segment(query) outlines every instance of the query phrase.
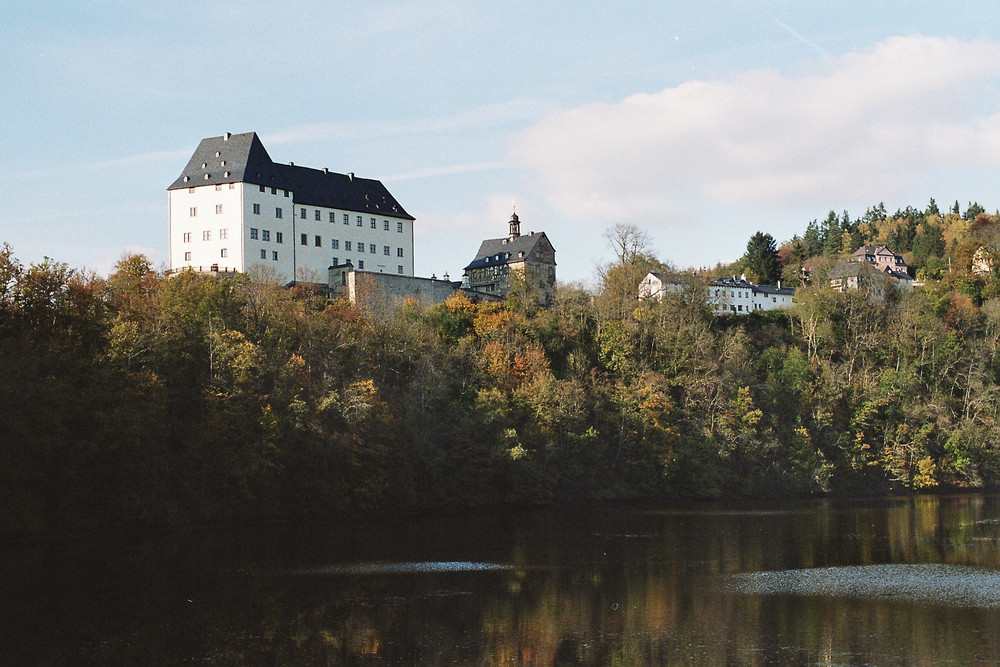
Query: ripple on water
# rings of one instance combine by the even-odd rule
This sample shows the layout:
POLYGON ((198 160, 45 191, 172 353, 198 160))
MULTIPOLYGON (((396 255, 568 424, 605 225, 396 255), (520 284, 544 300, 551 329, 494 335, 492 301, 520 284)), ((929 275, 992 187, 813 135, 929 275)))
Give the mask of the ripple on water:
POLYGON ((941 564, 886 564, 882 565, 854 566, 740 573, 726 577, 726 587, 730 592, 748 595, 790 595, 877 598, 964 607, 1000 608, 1000 571, 979 569, 972 567, 941 564))
POLYGON ((497 571, 510 570, 512 566, 501 564, 482 562, 450 561, 436 562, 382 562, 327 565, 298 568, 284 573, 292 575, 370 575, 393 574, 463 572, 497 571))

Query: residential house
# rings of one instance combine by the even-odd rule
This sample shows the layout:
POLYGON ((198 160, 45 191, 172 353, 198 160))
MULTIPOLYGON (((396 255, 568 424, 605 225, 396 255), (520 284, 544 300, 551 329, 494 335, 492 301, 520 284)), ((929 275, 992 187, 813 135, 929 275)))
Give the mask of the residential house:
POLYGON ((668 294, 691 289, 694 281, 703 280, 706 289, 705 302, 717 314, 741 314, 764 310, 790 308, 793 304, 795 288, 783 287, 780 283, 776 286, 751 284, 743 277, 715 277, 706 279, 688 275, 672 275, 650 272, 639 284, 639 298, 661 300, 668 294))

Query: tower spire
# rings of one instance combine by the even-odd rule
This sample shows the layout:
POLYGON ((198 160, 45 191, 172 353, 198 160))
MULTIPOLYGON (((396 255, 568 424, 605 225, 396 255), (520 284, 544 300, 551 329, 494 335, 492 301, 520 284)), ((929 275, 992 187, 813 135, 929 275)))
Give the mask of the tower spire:
POLYGON ((520 236, 520 224, 519 219, 516 213, 517 212, 513 212, 511 218, 509 222, 509 227, 510 225, 508 240, 512 241, 520 236))

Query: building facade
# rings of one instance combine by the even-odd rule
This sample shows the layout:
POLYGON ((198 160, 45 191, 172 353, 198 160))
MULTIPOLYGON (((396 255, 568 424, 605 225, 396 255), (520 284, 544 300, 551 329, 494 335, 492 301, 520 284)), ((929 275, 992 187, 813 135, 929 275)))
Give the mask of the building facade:
POLYGON ((780 281, 777 286, 751 284, 744 277, 698 279, 695 275, 671 276, 651 271, 639 284, 639 298, 661 300, 669 293, 680 292, 693 287, 693 281, 704 280, 706 287, 705 303, 717 314, 744 314, 756 311, 789 308, 793 305, 795 289, 781 286, 780 281))
POLYGON ((509 234, 503 238, 483 240, 474 260, 464 268, 462 286, 485 294, 503 297, 510 291, 512 274, 517 273, 538 293, 539 303, 547 307, 554 302, 556 274, 555 250, 545 233, 532 231, 528 234, 521 235, 519 217, 514 212, 509 222, 509 234))
POLYGON ((203 138, 181 175, 168 188, 170 271, 247 271, 257 266, 280 282, 304 281, 321 283, 327 280, 329 266, 349 264, 366 271, 412 276, 414 272, 413 217, 406 212, 380 181, 317 169, 273 162, 255 132, 203 138))

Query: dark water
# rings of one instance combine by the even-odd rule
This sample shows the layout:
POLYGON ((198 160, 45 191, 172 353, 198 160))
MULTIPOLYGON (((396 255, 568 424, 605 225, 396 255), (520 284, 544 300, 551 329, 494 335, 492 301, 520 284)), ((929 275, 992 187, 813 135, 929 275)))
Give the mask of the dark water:
POLYGON ((688 506, 564 509, 301 526, 199 531, 181 535, 0 545, 0 664, 511 665, 859 665, 994 664, 1000 662, 1000 496, 976 495, 866 501, 810 501, 767 504, 701 504, 688 506))

